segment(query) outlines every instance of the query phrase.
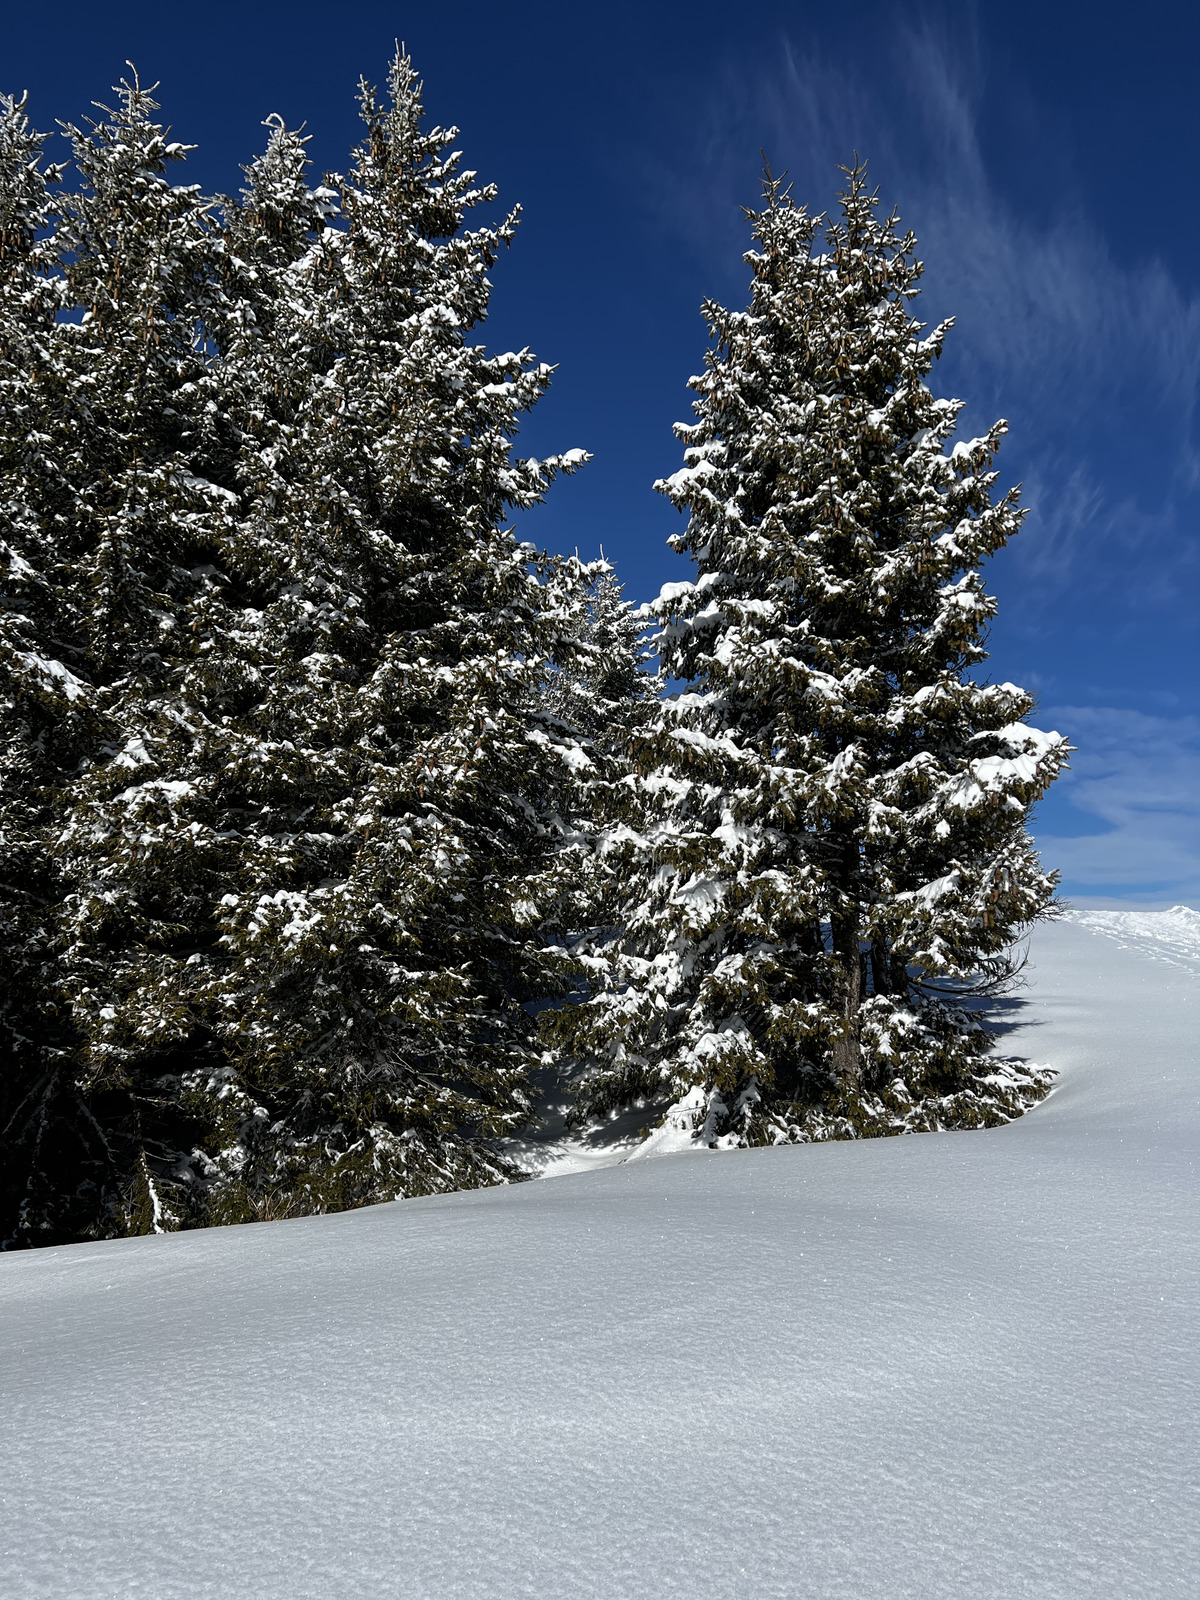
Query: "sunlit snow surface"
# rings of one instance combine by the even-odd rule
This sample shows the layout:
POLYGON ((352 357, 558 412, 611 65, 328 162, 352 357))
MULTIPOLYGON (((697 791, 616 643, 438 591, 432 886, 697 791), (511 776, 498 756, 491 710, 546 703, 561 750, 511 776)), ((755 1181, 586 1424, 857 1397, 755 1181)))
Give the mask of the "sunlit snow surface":
POLYGON ((1089 912, 1035 937, 1032 982, 1003 1047, 1059 1066, 1059 1087, 1037 1112, 996 1131, 645 1160, 512 1188, 392 1205, 350 1215, 0 1257, 0 1590, 7 1600, 125 1596, 274 1600, 739 1597, 795 1596, 934 1600, 1188 1596, 1200 1593, 1197 1264, 1200 1257, 1200 917, 1179 911, 1154 917, 1089 912))
POLYGON ((1200 977, 1200 912, 1184 906, 1177 906, 1168 911, 1147 913, 1104 910, 1071 912, 1071 920, 1078 925, 1113 938, 1123 949, 1131 949, 1200 977))

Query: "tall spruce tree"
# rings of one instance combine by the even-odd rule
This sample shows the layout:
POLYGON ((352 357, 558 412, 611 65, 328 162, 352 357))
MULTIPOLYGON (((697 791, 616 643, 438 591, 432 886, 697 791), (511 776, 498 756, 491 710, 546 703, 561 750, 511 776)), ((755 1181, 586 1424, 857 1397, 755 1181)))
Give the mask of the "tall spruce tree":
POLYGON ((30 126, 24 98, 0 97, 0 1244, 8 1233, 38 1231, 48 1206, 72 1203, 60 1194, 66 1173, 73 1191, 92 1183, 97 1169, 95 1141, 80 1120, 69 1077, 61 1072, 64 1031, 45 990, 50 961, 46 911, 59 900, 59 885, 43 839, 52 818, 52 791, 63 770, 71 770, 91 730, 87 686, 80 676, 78 629, 64 581, 72 492, 60 463, 63 412, 71 410, 69 374, 64 366, 55 318, 66 302, 55 237, 54 189, 63 170, 44 161, 45 138, 30 126))
POLYGON ((85 131, 69 128, 81 184, 61 209, 55 240, 67 315, 52 328, 55 403, 44 410, 44 439, 56 467, 52 493, 40 497, 34 537, 54 569, 52 585, 66 645, 88 718, 57 774, 40 843, 56 889, 41 918, 48 960, 42 969, 38 1008, 54 1044, 56 1133, 39 1138, 23 1182, 28 1195, 15 1222, 17 1243, 162 1226, 177 1215, 155 1174, 180 1165, 180 1114, 165 1060, 191 1031, 185 999, 172 981, 178 945, 186 943, 200 903, 178 847, 168 753, 188 736, 175 696, 192 608, 211 580, 212 523, 227 513, 232 443, 216 403, 207 330, 217 305, 216 240, 207 204, 193 187, 171 185, 167 171, 187 153, 154 118, 157 105, 135 76, 120 86, 118 104, 85 131))
MULTIPOLYGON (((539 1055, 528 1003, 561 988, 566 967, 547 933, 563 895, 554 866, 580 738, 541 706, 537 687, 579 653, 592 571, 576 561, 548 561, 514 537, 506 519, 587 458, 514 459, 516 425, 551 375, 525 351, 491 358, 468 337, 488 311, 488 270, 517 221, 467 230, 468 214, 495 197, 462 169, 452 130, 422 130, 421 88, 405 55, 396 56, 387 105, 363 85, 364 138, 350 176, 310 189, 303 138, 276 119, 241 199, 221 207, 166 175, 187 148, 172 141, 136 77, 91 131, 70 130, 82 179, 46 248, 64 287, 48 314, 36 308, 42 211, 4 246, 23 321, 4 303, 5 419, 41 395, 36 431, 24 419, 6 431, 5 482, 21 520, 5 682, 16 682, 4 737, 54 760, 4 799, 5 838, 33 852, 47 881, 6 946, 47 1040, 5 1084, 5 1237, 12 1246, 319 1210, 515 1176, 494 1139, 529 1117, 527 1068, 539 1055), (41 317, 56 383, 10 357, 41 317), (31 439, 54 469, 53 493, 29 494, 31 439), (29 718, 38 694, 68 735, 48 743, 29 718), (26 545, 52 569, 41 588, 26 545)), ((24 186, 40 205, 35 140, 4 168, 4 202, 24 186)))
POLYGON ((986 1060, 993 1038, 963 1001, 962 989, 1011 975, 1013 940, 1051 907, 1055 878, 1041 869, 1025 826, 1029 809, 1063 766, 1067 743, 1022 721, 1034 704, 1023 690, 977 677, 994 606, 977 568, 1020 528, 1016 490, 995 498, 994 457, 1006 425, 949 447, 963 403, 934 397, 926 383, 951 323, 925 336, 908 310, 922 270, 894 215, 881 220, 863 168, 856 165, 827 228, 768 174, 753 230, 751 306, 743 313, 705 304, 713 344, 694 387, 696 422, 679 428, 686 465, 659 487, 689 519, 673 546, 694 559, 695 580, 667 585, 655 607, 665 673, 687 682, 636 743, 636 770, 606 844, 621 936, 591 952, 593 997, 552 1017, 551 1032, 586 1065, 579 1093, 583 1115, 635 1101, 679 1100, 709 1142, 820 1137, 994 1121, 1016 1113, 1045 1091, 1040 1073, 986 1060))
MULTIPOLYGON (((386 102, 361 85, 364 137, 351 171, 316 196, 339 224, 320 228, 302 253, 294 240, 270 259, 263 172, 254 174, 231 244, 244 255, 251 234, 273 305, 259 384, 261 427, 248 426, 240 467, 243 602, 232 617, 227 594, 213 594, 185 691, 205 727, 185 776, 231 849, 215 943, 195 956, 195 1000, 213 1055, 185 1079, 188 1092, 220 1113, 206 1177, 206 1215, 222 1218, 335 1208, 515 1176, 493 1141, 530 1117, 527 1069, 539 1056, 526 1004, 561 986, 556 960, 538 928, 554 911, 553 851, 575 736, 546 722, 530 693, 550 661, 575 649, 590 574, 576 562, 542 562, 506 525, 509 511, 533 506, 553 478, 586 460, 581 450, 543 462, 512 457, 519 418, 543 393, 551 372, 524 351, 492 358, 468 337, 487 315, 490 267, 517 222, 466 229, 468 215, 496 197, 463 169, 452 129, 422 129, 422 89, 407 55, 396 54, 386 102)), ((279 134, 268 153, 295 195, 300 148, 279 134)))

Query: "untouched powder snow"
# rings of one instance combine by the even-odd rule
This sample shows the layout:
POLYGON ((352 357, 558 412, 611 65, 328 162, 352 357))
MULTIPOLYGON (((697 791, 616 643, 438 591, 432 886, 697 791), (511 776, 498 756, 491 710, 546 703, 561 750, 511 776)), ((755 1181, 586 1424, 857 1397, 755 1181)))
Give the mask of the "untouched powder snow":
POLYGON ((1008 1004, 1005 1049, 1054 1063, 1062 1074, 1048 1102, 1000 1130, 645 1160, 512 1188, 389 1205, 347 1215, 37 1252, 0 1259, 0 1584, 5 1600, 230 1597, 264 1600, 734 1597, 899 1600, 1195 1596, 1200 1569, 1197 1268, 1200 1261, 1200 927, 1180 915, 1085 914, 1036 934, 1030 991, 1008 1004))

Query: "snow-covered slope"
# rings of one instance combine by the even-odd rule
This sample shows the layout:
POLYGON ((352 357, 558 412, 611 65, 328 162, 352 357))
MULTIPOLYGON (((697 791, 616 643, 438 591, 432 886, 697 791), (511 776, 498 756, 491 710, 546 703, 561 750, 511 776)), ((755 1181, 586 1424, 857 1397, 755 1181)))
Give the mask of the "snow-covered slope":
POLYGON ((1070 913, 1070 920, 1078 925, 1113 938, 1122 948, 1131 949, 1200 977, 1200 912, 1185 906, 1177 906, 1162 912, 1125 912, 1117 910, 1083 910, 1070 913))
POLYGON ((1195 1596, 1200 1562, 1197 1431, 1200 1096, 1200 918, 1121 919, 1105 912, 1038 933, 1032 983, 1007 1046, 1060 1066, 1060 1087, 1029 1117, 996 1131, 647 1160, 514 1188, 390 1205, 351 1215, 0 1257, 0 1590, 8 1599, 225 1596, 261 1600, 739 1597, 951 1599, 1195 1596))

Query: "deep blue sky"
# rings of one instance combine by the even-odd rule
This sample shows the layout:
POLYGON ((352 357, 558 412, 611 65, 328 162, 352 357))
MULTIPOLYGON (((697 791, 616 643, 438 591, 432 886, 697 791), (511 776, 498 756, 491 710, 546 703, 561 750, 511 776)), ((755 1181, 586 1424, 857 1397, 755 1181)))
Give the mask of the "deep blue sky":
POLYGON ((1200 14, 1181 4, 889 4, 649 3, 640 5, 219 4, 188 8, 117 4, 11 8, 0 44, 0 89, 29 89, 36 124, 83 116, 134 59, 179 137, 199 145, 185 176, 209 189, 233 190, 272 110, 309 127, 316 166, 339 168, 356 137, 355 78, 383 78, 393 39, 404 38, 424 75, 431 119, 458 124, 469 163, 526 210, 516 247, 498 265, 490 345, 529 345, 561 370, 522 441, 534 454, 583 444, 597 459, 528 522, 527 535, 555 549, 607 550, 637 600, 687 571, 663 546, 676 516, 649 486, 679 463, 670 423, 687 414, 686 380, 703 358, 702 295, 744 304, 746 228, 737 207, 755 200, 761 149, 793 176, 798 196, 822 210, 837 191, 836 163, 857 148, 918 236, 928 269, 923 315, 959 318, 935 386, 969 400, 964 426, 978 432, 997 414, 1013 424, 1002 462, 1006 479, 1023 481, 1032 511, 1024 533, 988 574, 1001 602, 991 670, 1038 690, 1041 725, 1060 727, 1080 747, 1070 775, 1040 810, 1037 838, 1073 897, 1200 903, 1200 692, 1198 688, 1200 285, 1200 121, 1195 110, 1200 14))

